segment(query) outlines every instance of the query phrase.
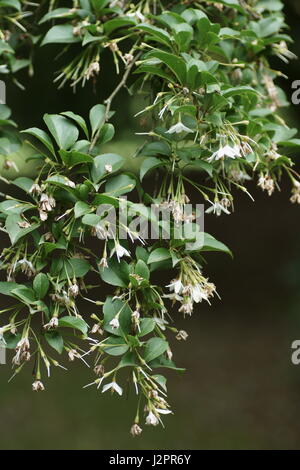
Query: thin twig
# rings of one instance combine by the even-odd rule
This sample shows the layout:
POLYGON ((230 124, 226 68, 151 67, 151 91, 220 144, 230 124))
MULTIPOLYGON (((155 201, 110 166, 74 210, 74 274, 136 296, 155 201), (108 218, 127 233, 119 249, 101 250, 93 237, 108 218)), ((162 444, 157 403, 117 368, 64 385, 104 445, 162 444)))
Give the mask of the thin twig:
MULTIPOLYGON (((128 66, 122 78, 122 79, 114 90, 111 94, 104 102, 106 106, 105 118, 105 122, 108 121, 109 117, 110 110, 112 102, 115 97, 121 89, 126 83, 132 69, 134 65, 142 53, 140 51, 134 58, 128 66)), ((92 150, 96 143, 99 137, 99 134, 101 129, 99 129, 91 143, 90 150, 92 150)))

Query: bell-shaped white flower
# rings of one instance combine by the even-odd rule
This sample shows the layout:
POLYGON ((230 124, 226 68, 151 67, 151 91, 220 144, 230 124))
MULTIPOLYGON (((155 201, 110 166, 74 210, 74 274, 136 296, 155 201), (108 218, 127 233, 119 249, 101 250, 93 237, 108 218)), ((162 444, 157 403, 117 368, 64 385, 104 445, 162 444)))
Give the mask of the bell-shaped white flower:
POLYGON ((191 133, 192 133, 196 132, 186 126, 180 121, 178 123, 172 126, 171 127, 166 133, 170 134, 174 134, 174 133, 178 134, 182 132, 191 133))
POLYGON ((172 291, 176 294, 180 294, 182 291, 184 286, 183 285, 180 279, 174 279, 170 284, 166 286, 172 293, 172 291))
POLYGON ((157 426, 159 424, 159 420, 158 419, 152 411, 150 411, 146 418, 146 424, 148 425, 157 426))
POLYGON ((206 161, 210 162, 215 161, 222 159, 226 157, 233 159, 240 157, 241 157, 240 148, 237 144, 233 148, 229 145, 225 145, 224 147, 220 147, 218 151, 214 152, 212 156, 206 161))
POLYGON ((192 289, 191 296, 194 302, 197 303, 201 302, 202 300, 206 300, 208 299, 207 295, 203 290, 199 284, 198 284, 192 287, 192 289))
POLYGON ((116 391, 114 392, 118 393, 121 397, 123 393, 123 389, 114 381, 110 383, 103 386, 102 393, 103 393, 109 390, 116 391))
POLYGON ((228 215, 230 215, 230 211, 219 202, 214 202, 211 207, 208 208, 205 212, 209 214, 210 213, 217 214, 215 215, 219 216, 223 213, 222 212, 228 215))
POLYGON ((111 252, 111 258, 115 253, 119 261, 124 256, 130 256, 130 252, 121 245, 120 243, 116 242, 114 247, 111 252))
POLYGON ((114 329, 115 329, 119 328, 120 324, 119 323, 118 317, 117 316, 113 318, 109 323, 110 326, 114 329))

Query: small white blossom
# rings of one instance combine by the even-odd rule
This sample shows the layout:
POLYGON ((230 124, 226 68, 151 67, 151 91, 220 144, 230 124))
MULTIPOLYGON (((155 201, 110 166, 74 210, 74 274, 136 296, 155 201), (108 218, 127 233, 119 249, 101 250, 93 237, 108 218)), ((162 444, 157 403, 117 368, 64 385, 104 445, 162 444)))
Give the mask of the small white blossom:
POLYGON ((294 180, 293 185, 294 183, 294 186, 292 190, 292 195, 290 199, 291 202, 295 204, 295 203, 300 204, 300 183, 298 181, 294 180))
POLYGON ((123 256, 127 256, 130 257, 130 252, 126 249, 120 244, 117 241, 115 245, 116 246, 112 249, 111 254, 111 258, 116 252, 116 255, 118 259, 119 262, 123 256))
POLYGON ((99 267, 103 269, 108 268, 108 264, 107 259, 108 258, 104 257, 100 260, 99 265, 99 267))
POLYGON ((150 411, 146 418, 146 425, 158 426, 157 425, 159 424, 159 420, 158 419, 152 411, 150 411))
POLYGON ((93 77, 99 74, 100 70, 100 63, 97 61, 95 61, 90 64, 85 73, 85 75, 87 79, 88 80, 93 77))
POLYGON ((53 328, 53 329, 58 327, 58 318, 56 317, 52 317, 50 321, 48 321, 50 322, 44 325, 44 329, 48 330, 53 328))
POLYGON ((186 341, 188 337, 189 336, 187 332, 183 330, 182 330, 178 331, 178 332, 176 336, 176 339, 179 341, 183 340, 186 341))
POLYGON ((172 281, 171 282, 171 283, 165 287, 169 288, 170 291, 175 293, 176 294, 180 294, 182 291, 184 287, 181 281, 182 280, 176 279, 172 281))
POLYGON ((119 321, 117 317, 117 316, 113 318, 109 323, 110 326, 114 329, 115 329, 119 328, 120 324, 119 325, 119 321))
POLYGON ((207 295, 198 283, 197 285, 192 287, 192 289, 191 296, 194 302, 197 303, 201 302, 202 300, 206 300, 208 299, 207 295))
POLYGON ((136 423, 131 427, 130 432, 133 437, 138 436, 142 433, 142 428, 136 423))
POLYGON ((218 151, 214 152, 212 156, 206 161, 210 162, 215 161, 222 159, 226 157, 233 159, 237 157, 241 157, 240 148, 237 144, 233 147, 232 147, 228 145, 223 146, 225 147, 220 147, 218 151))
POLYGON ((224 205, 219 202, 212 203, 212 206, 205 211, 207 213, 213 213, 217 215, 218 216, 220 216, 222 213, 223 212, 228 215, 230 215, 230 211, 225 207, 224 206, 224 205))
POLYGON ((178 123, 172 126, 166 133, 170 134, 174 134, 174 133, 178 134, 182 132, 190 133, 194 133, 194 131, 186 126, 181 122, 178 122, 178 123))
POLYGON ((35 391, 44 391, 45 389, 45 388, 43 384, 40 380, 36 380, 32 385, 32 390, 35 391))
POLYGON ((105 171, 108 173, 112 173, 113 169, 111 164, 106 164, 105 167, 105 171))
POLYGON ((111 389, 111 390, 117 392, 121 397, 123 393, 123 389, 114 381, 110 383, 103 386, 102 393, 106 392, 106 391, 111 389))

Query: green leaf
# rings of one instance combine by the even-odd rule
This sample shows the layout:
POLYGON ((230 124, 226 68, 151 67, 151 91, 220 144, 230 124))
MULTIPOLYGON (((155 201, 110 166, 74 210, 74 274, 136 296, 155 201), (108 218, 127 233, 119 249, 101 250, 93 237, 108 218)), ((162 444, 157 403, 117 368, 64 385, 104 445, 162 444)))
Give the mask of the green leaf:
POLYGON ((60 113, 60 114, 76 122, 81 128, 84 132, 88 140, 89 138, 89 132, 86 124, 84 119, 81 116, 69 111, 60 113))
POLYGON ((78 330, 84 334, 85 335, 87 334, 88 330, 88 326, 86 322, 82 319, 78 317, 64 316, 66 317, 59 318, 58 325, 59 327, 63 327, 72 328, 78 330))
POLYGON ((149 280, 150 278, 150 272, 148 267, 146 263, 142 260, 138 260, 135 267, 135 273, 144 279, 149 280))
POLYGON ((47 275, 43 273, 39 273, 35 278, 33 282, 33 287, 35 292, 38 299, 43 299, 47 293, 49 288, 49 281, 47 275))
POLYGON ((55 153, 53 145, 51 139, 48 134, 44 131, 40 129, 36 128, 31 128, 21 131, 21 133, 27 133, 33 136, 43 143, 50 152, 54 155, 55 153))
POLYGON ((196 241, 195 243, 188 244, 191 246, 188 246, 187 251, 199 251, 197 250, 206 251, 220 251, 228 254, 232 256, 232 252, 230 250, 226 245, 221 242, 217 240, 211 235, 207 233, 204 233, 204 238, 200 237, 200 241, 196 241))
POLYGON ((162 29, 147 23, 142 23, 137 25, 137 28, 148 33, 150 35, 149 39, 163 44, 171 47, 172 43, 171 36, 166 31, 162 29))
POLYGON ((181 23, 173 26, 172 29, 174 33, 174 37, 175 41, 179 47, 179 50, 182 52, 187 51, 193 38, 193 28, 187 23, 181 23))
POLYGON ((23 177, 19 177, 12 181, 14 185, 22 189, 26 192, 28 193, 34 183, 34 182, 31 178, 23 177))
POLYGON ((118 368, 126 367, 130 367, 137 366, 138 364, 136 356, 134 352, 127 352, 122 358, 118 366, 118 368))
POLYGON ((139 337, 141 337, 145 336, 153 331, 156 325, 155 321, 151 318, 142 318, 140 322, 140 330, 138 334, 139 337))
POLYGON ((129 349, 129 347, 125 341, 122 337, 112 337, 112 336, 104 340, 106 341, 102 343, 102 347, 105 352, 109 355, 114 356, 119 356, 125 354, 129 349))
POLYGON ((0 3, 0 7, 7 7, 20 11, 21 9, 21 5, 19 1, 17 0, 1 0, 0 3))
POLYGON ((55 115, 44 114, 44 120, 48 128, 55 140, 60 149, 68 150, 71 146, 72 147, 78 138, 79 132, 76 126, 71 123, 70 120, 60 115, 55 115))
POLYGON ((68 168, 72 168, 77 165, 82 164, 93 163, 95 159, 91 156, 87 154, 79 152, 75 150, 65 151, 67 150, 60 150, 59 154, 61 155, 62 160, 68 168))
POLYGON ((148 259, 148 264, 159 262, 170 259, 171 257, 170 251, 168 249, 164 248, 158 248, 151 252, 151 253, 148 259))
POLYGON ((68 44, 73 43, 80 42, 80 37, 74 35, 73 32, 73 26, 68 24, 64 24, 66 25, 58 25, 54 26, 48 31, 41 44, 41 46, 43 46, 50 43, 55 43, 68 44))
POLYGON ((109 35, 111 33, 117 29, 124 26, 131 26, 136 24, 136 21, 132 18, 131 18, 127 16, 122 17, 120 16, 118 17, 104 22, 104 29, 105 33, 109 35))
POLYGON ((221 95, 227 98, 230 97, 237 95, 247 94, 249 93, 258 94, 258 91, 248 86, 241 86, 239 87, 229 88, 225 90, 222 90, 221 95))
POLYGON ((45 14, 41 19, 38 24, 42 24, 50 20, 55 19, 66 18, 71 16, 71 17, 76 15, 76 9, 75 11, 68 8, 57 8, 45 14))
POLYGON ((64 341, 61 335, 58 331, 49 331, 44 334, 46 340, 50 346, 54 349, 60 354, 63 352, 64 346, 64 341))
POLYGON ((116 197, 127 193, 132 191, 135 187, 136 185, 136 181, 134 177, 124 174, 116 176, 108 180, 105 187, 105 192, 116 197))
POLYGON ((20 214, 21 214, 27 210, 32 209, 32 205, 31 204, 23 203, 13 200, 7 200, 0 203, 0 212, 7 215, 20 214))
POLYGON ((140 170, 140 179, 142 180, 147 173, 151 170, 160 166, 164 165, 164 162, 161 160, 157 158, 153 157, 147 157, 142 163, 140 170))
POLYGON ((14 289, 11 292, 13 295, 14 296, 18 298, 27 304, 33 304, 37 300, 34 293, 33 289, 29 288, 25 286, 21 286, 14 289))
POLYGON ((90 212, 91 210, 90 206, 84 202, 80 201, 79 201, 75 204, 74 211, 75 218, 78 218, 90 212))
POLYGON ((154 338, 150 338, 146 343, 144 355, 144 360, 148 363, 161 355, 168 350, 169 346, 168 342, 161 338, 155 337, 154 338))
POLYGON ((97 131, 101 129, 105 122, 106 107, 104 105, 98 104, 93 107, 90 111, 90 121, 92 129, 92 137, 93 135, 93 138, 97 131))
POLYGON ((94 227, 101 223, 102 218, 98 215, 94 214, 86 214, 82 219, 82 223, 86 225, 87 225, 94 227))
POLYGON ((149 365, 152 368, 166 368, 178 371, 179 372, 183 372, 186 370, 183 368, 178 368, 174 363, 174 362, 166 358, 165 356, 161 355, 161 356, 150 362, 149 365))
MULTIPOLYGON (((21 286, 21 285, 14 282, 0 282, 0 294, 5 295, 7 295, 11 296, 13 290, 21 286)), ((24 286, 23 286, 22 287, 26 287, 24 286)))
POLYGON ((132 314, 132 311, 128 304, 119 299, 114 299, 108 296, 103 307, 104 321, 104 329, 108 332, 118 336, 124 336, 128 335, 131 331, 131 326, 132 322, 131 318, 132 314), (120 326, 117 328, 112 328, 109 324, 113 318, 115 318, 118 314, 118 318, 120 326))
POLYGON ((97 142, 98 145, 102 145, 112 140, 115 134, 115 130, 114 126, 110 123, 105 123, 107 124, 104 124, 100 131, 99 136, 97 142))
POLYGON ((8 216, 6 220, 5 227, 10 238, 12 245, 14 245, 18 240, 36 229, 41 225, 38 223, 32 225, 28 228, 21 228, 18 224, 24 220, 18 215, 13 214, 8 216))
POLYGON ((120 261, 120 263, 114 258, 108 261, 108 268, 100 268, 99 270, 102 280, 108 284, 115 286, 122 287, 127 287, 129 283, 129 265, 123 260, 120 261))
POLYGON ((67 274, 70 279, 74 278, 79 278, 83 277, 90 271, 91 267, 91 266, 87 260, 79 258, 72 258, 67 260, 61 274, 60 278, 63 279, 67 279, 67 274))
POLYGON ((175 55, 159 50, 153 50, 146 56, 149 57, 155 57, 157 58, 167 66, 176 76, 181 84, 184 85, 186 81, 186 77, 187 73, 186 65, 183 59, 175 55))
POLYGON ((112 173, 118 171, 124 164, 124 160, 120 155, 114 154, 109 153, 107 154, 99 155, 94 158, 92 170, 91 172, 92 178, 95 183, 99 182, 102 177, 108 176, 108 172, 105 168, 106 165, 111 165, 112 169, 112 173))

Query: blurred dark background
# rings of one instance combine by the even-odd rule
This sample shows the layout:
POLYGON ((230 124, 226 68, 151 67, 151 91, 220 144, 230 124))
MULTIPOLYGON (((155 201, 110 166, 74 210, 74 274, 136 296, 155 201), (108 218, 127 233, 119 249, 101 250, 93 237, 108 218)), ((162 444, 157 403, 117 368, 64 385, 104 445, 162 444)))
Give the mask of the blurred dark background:
MULTIPOLYGON (((174 345, 176 363, 188 369, 182 376, 168 371, 169 396, 175 415, 165 418, 166 430, 145 428, 141 438, 133 440, 127 433, 134 415, 134 397, 120 399, 104 395, 92 388, 82 390, 82 386, 91 381, 92 373, 82 364, 73 365, 68 373, 55 369, 52 379, 46 381, 47 391, 39 394, 31 393, 29 369, 19 376, 11 384, 6 383, 11 374, 10 367, 0 366, 0 449, 300 449, 300 368, 291 364, 291 343, 300 337, 300 207, 289 203, 289 181, 284 181, 282 191, 270 198, 252 186, 251 191, 255 198, 255 203, 242 194, 238 196, 234 215, 218 218, 206 217, 206 230, 230 246, 235 255, 233 260, 223 254, 211 254, 207 256, 208 265, 206 269, 212 281, 216 283, 222 300, 214 300, 211 307, 202 304, 190 319, 176 319, 190 335, 187 342, 174 345)), ((14 109, 14 118, 23 128, 41 124, 42 113, 70 110, 86 116, 90 107, 97 101, 103 101, 103 91, 113 87, 111 76, 103 74, 95 93, 92 86, 75 94, 66 87, 58 92, 53 84, 54 53, 50 46, 41 51, 36 59, 36 75, 30 81, 24 75, 25 93, 12 86, 8 87, 8 105, 14 109)), ((122 113, 118 115, 116 143, 120 153, 130 153, 136 145, 131 133, 137 126, 131 101, 125 91, 113 107, 117 109, 122 105, 122 113)), ((291 49, 300 56, 300 4, 294 0, 285 1, 287 18, 295 42, 291 49)), ((291 83, 300 77, 299 60, 287 65, 277 64, 290 78, 281 82, 289 101, 292 93, 291 83)), ((299 107, 292 105, 286 118, 293 127, 300 127, 299 107)), ((294 157, 298 167, 299 154, 295 153, 294 157)))

